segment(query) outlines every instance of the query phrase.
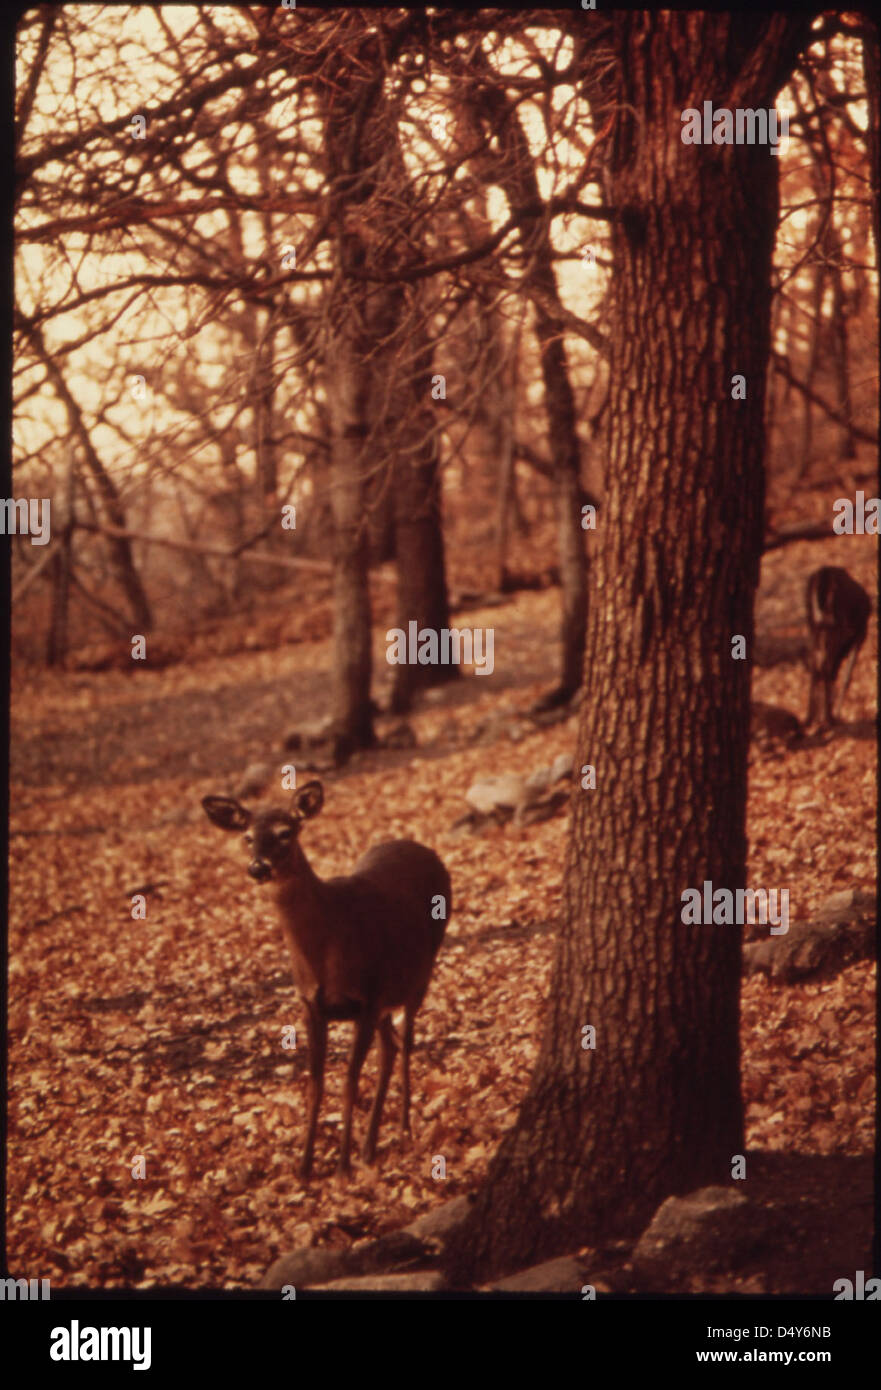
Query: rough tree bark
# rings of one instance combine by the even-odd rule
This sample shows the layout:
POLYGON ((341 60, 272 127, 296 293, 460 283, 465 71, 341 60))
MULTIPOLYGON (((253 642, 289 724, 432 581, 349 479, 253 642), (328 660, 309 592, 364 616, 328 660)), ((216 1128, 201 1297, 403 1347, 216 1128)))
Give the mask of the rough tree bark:
POLYGON ((733 659, 732 641, 741 634, 750 653, 763 520, 763 411, 769 343, 771 261, 777 213, 777 161, 764 147, 684 145, 679 114, 712 94, 716 106, 767 107, 790 69, 803 30, 790 18, 664 12, 614 14, 597 21, 589 54, 598 65, 607 110, 616 108, 604 193, 613 207, 614 294, 608 494, 595 560, 595 600, 588 615, 586 679, 575 765, 595 765, 597 790, 575 788, 565 881, 563 923, 539 1060, 515 1126, 502 1142, 468 1223, 449 1246, 449 1271, 454 1283, 472 1282, 605 1237, 639 1229, 666 1195, 729 1179, 732 1156, 744 1150, 739 1068, 740 928, 686 925, 681 922, 681 892, 707 880, 733 890, 744 886, 750 662, 733 659), (732 399, 732 380, 745 376, 746 399, 732 399), (581 1047, 585 1024, 596 1028, 596 1048, 581 1047))

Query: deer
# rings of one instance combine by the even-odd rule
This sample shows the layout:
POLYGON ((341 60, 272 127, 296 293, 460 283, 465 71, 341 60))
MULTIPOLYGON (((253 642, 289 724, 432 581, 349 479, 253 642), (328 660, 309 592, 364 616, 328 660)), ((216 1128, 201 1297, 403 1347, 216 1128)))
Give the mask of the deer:
POLYGON ((323 1094, 328 1022, 353 1021, 354 1033, 344 1088, 343 1125, 338 1172, 349 1175, 353 1116, 360 1073, 377 1029, 380 1043, 379 1077, 362 1153, 368 1164, 374 1160, 384 1102, 399 1045, 392 1021, 392 1011, 403 1007, 401 1129, 410 1132, 410 1067, 415 1017, 423 1001, 452 908, 451 879, 436 852, 414 840, 400 839, 377 843, 359 859, 350 875, 323 880, 312 870, 300 842, 301 826, 320 812, 325 799, 321 782, 313 779, 294 792, 287 808, 272 807, 255 813, 230 796, 205 796, 201 803, 211 823, 226 831, 245 831, 252 858, 247 873, 259 883, 273 881, 275 901, 296 984, 306 1010, 309 1063, 307 1127, 300 1176, 305 1182, 311 1177, 319 1112, 323 1094))
POLYGON ((822 567, 811 573, 806 585, 806 603, 810 642, 806 660, 810 673, 810 691, 806 724, 810 725, 818 711, 820 727, 831 726, 840 714, 855 662, 867 634, 871 603, 868 593, 845 569, 838 567, 822 567), (832 688, 845 658, 847 662, 839 693, 836 717, 832 709, 832 688))

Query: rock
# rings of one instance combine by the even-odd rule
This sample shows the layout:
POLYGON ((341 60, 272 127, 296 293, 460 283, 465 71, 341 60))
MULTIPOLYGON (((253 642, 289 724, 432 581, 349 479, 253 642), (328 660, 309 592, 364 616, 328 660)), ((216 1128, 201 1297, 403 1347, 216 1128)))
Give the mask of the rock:
POLYGON ((443 1276, 436 1271, 429 1270, 411 1272, 344 1277, 328 1283, 311 1286, 324 1291, 381 1292, 436 1292, 444 1288, 443 1276))
POLYGON ((468 1218, 473 1202, 472 1197, 468 1194, 451 1199, 421 1216, 404 1228, 406 1233, 426 1242, 442 1244, 468 1218))
POLYGON ((259 1285, 260 1289, 277 1291, 286 1285, 292 1285, 296 1288, 310 1288, 321 1282, 325 1282, 341 1276, 346 1272, 348 1251, 304 1248, 282 1256, 273 1263, 259 1285))
POLYGON ((490 815, 499 810, 513 811, 525 801, 527 795, 524 779, 517 774, 506 773, 487 776, 472 784, 466 793, 466 800, 471 808, 483 815, 490 815))
POLYGON ((403 1228, 357 1242, 347 1250, 302 1249, 281 1257, 271 1266, 259 1287, 278 1290, 286 1283, 298 1288, 407 1289, 431 1291, 443 1286, 434 1268, 448 1236, 461 1225, 469 1213, 472 1199, 466 1195, 443 1203, 403 1228), (414 1271, 413 1265, 426 1266, 414 1271))
POLYGON ((525 786, 529 796, 539 796, 546 792, 550 786, 553 779, 551 767, 542 767, 533 772, 526 780, 525 786))
POLYGON ((551 768, 551 777, 554 782, 570 778, 574 768, 575 761, 573 753, 561 753, 555 758, 551 768))
POLYGON ((332 732, 332 721, 325 719, 318 721, 313 721, 298 730, 291 731, 284 740, 283 746, 285 750, 294 751, 312 747, 316 747, 326 741, 332 732))
POLYGON ((858 960, 871 958, 874 953, 875 923, 876 910, 874 896, 862 890, 849 889, 828 897, 809 921, 791 923, 787 935, 769 936, 745 945, 743 953, 743 967, 745 975, 766 972, 777 982, 790 983, 822 971, 836 973, 858 960))
POLYGON ((814 915, 813 920, 831 921, 842 923, 855 918, 874 920, 876 899, 874 895, 864 890, 851 888, 839 891, 830 895, 822 902, 814 915))
POLYGON ((407 1228, 402 1228, 356 1242, 348 1252, 346 1270, 347 1274, 363 1274, 375 1271, 387 1272, 408 1269, 415 1265, 427 1262, 433 1254, 433 1246, 407 1228))
POLYGON ((637 1278, 648 1281, 653 1291, 660 1291, 695 1271, 734 1270, 760 1251, 773 1236, 774 1223, 764 1208, 758 1208, 740 1193, 730 1188, 710 1186, 681 1197, 670 1197, 661 1205, 633 1251, 632 1262, 637 1278))
POLYGON ((583 1285, 591 1281, 585 1277, 581 1261, 572 1256, 564 1256, 549 1260, 521 1271, 515 1274, 482 1286, 485 1291, 525 1292, 551 1292, 580 1293, 583 1285))

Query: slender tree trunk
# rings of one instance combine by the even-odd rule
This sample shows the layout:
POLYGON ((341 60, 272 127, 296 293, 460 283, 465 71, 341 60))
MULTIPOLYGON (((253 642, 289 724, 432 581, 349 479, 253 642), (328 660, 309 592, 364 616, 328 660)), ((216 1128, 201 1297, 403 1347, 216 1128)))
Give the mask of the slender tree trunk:
POLYGON ((586 682, 575 765, 596 768, 596 790, 575 788, 564 890, 564 920, 540 1056, 516 1124, 501 1145, 470 1218, 449 1246, 453 1282, 474 1280, 642 1226, 666 1195, 730 1179, 732 1158, 744 1150, 739 1068, 740 928, 682 923, 682 894, 707 882, 732 890, 745 886, 750 662, 736 659, 740 636, 750 654, 763 525, 763 412, 769 341, 771 261, 776 223, 778 161, 763 147, 702 148, 681 143, 678 116, 695 92, 734 92, 743 106, 768 105, 794 58, 797 25, 787 18, 664 13, 615 13, 598 25, 592 54, 608 76, 607 100, 617 109, 606 195, 617 211, 613 236, 615 302, 611 370, 609 491, 587 630, 586 682), (732 382, 746 379, 746 399, 733 399, 732 382))
POLYGON ((330 219, 334 232, 335 274, 328 293, 324 350, 325 381, 330 429, 330 494, 333 519, 334 599, 332 716, 335 730, 359 746, 369 746, 374 740, 371 698, 372 659, 365 479, 367 471, 371 376, 369 359, 377 344, 374 335, 376 297, 357 274, 367 263, 366 210, 374 183, 371 171, 382 159, 384 140, 375 120, 364 112, 369 98, 364 72, 372 75, 372 68, 360 63, 357 79, 341 50, 327 70, 323 96, 325 168, 329 183, 330 219), (353 128, 362 130, 360 143, 352 139, 353 128))
POLYGON ((395 497, 393 472, 383 460, 378 466, 371 467, 365 484, 365 503, 367 511, 369 561, 371 566, 380 565, 393 560, 395 556, 395 497))
MULTIPOLYGON (((337 284, 345 287, 345 302, 337 296, 330 316, 334 324, 325 348, 327 398, 331 437, 330 496, 334 524, 333 553, 334 568, 333 677, 332 717, 335 730, 359 746, 369 746, 374 740, 371 698, 372 655, 367 532, 365 509, 365 452, 370 374, 365 362, 371 346, 365 341, 363 305, 358 289, 341 278, 337 284)), ((343 247, 343 259, 353 248, 343 247)))
MULTIPOLYGON (((438 632, 450 624, 441 515, 441 500, 436 437, 433 433, 431 415, 423 411, 421 418, 414 410, 416 433, 426 437, 414 453, 402 452, 395 461, 395 543, 398 583, 398 625, 406 632, 408 622, 415 620, 419 627, 438 632)), ((457 678, 461 673, 455 665, 395 665, 391 697, 391 710, 401 713, 409 708, 417 691, 457 678)))
MULTIPOLYGON (((824 261, 819 257, 813 267, 813 281, 811 299, 811 310, 806 329, 809 336, 805 372, 805 383, 809 391, 814 389, 820 361, 820 346, 823 338, 822 323, 824 293, 826 280, 824 261)), ((802 424, 800 450, 800 462, 796 477, 799 481, 809 473, 812 460, 813 434, 813 406, 809 395, 805 394, 802 400, 802 424)))
POLYGON ((52 596, 46 658, 48 666, 64 666, 69 648, 69 602, 71 582, 72 554, 72 543, 75 515, 75 460, 72 449, 67 471, 63 506, 59 510, 60 532, 57 543, 57 552, 52 563, 52 596))
MULTIPOLYGON (((561 670, 558 684, 539 702, 544 708, 567 703, 581 687, 587 610, 587 567, 584 532, 581 526, 580 450, 575 403, 565 345, 556 320, 542 308, 542 297, 558 310, 562 307, 553 264, 553 250, 547 222, 538 214, 523 221, 520 234, 532 267, 524 285, 541 291, 536 308, 536 332, 539 343, 550 456, 552 464, 562 607, 561 632, 561 670)), ((535 165, 519 115, 500 88, 488 86, 481 94, 480 110, 489 129, 499 137, 499 157, 492 167, 492 176, 503 190, 513 210, 542 204, 535 165)))
MULTIPOLYGON (((430 416, 429 349, 421 346, 418 335, 425 330, 418 307, 392 279, 376 284, 362 277, 372 265, 388 277, 405 245, 410 213, 399 192, 407 178, 394 119, 384 95, 384 53, 369 31, 357 49, 326 68, 325 152, 331 187, 331 222, 335 227, 337 277, 331 290, 325 358, 332 445, 332 503, 336 520, 335 721, 358 744, 372 741, 370 686, 371 667, 368 582, 370 493, 383 488, 382 466, 392 469, 395 556, 398 564, 398 624, 405 627, 410 620, 435 629, 449 624, 436 441, 430 416), (390 207, 400 207, 401 237, 395 238, 389 225, 390 207)), ((416 688, 458 675, 454 667, 395 666, 392 706, 406 709, 416 688)))
POLYGON ((496 587, 500 593, 505 591, 508 576, 507 561, 512 509, 516 513, 515 466, 514 454, 517 382, 518 377, 520 331, 518 327, 510 359, 499 387, 500 408, 496 432, 498 448, 498 504, 496 538, 496 587))
POLYGON ((284 540, 278 503, 278 462, 275 438, 275 346, 276 324, 272 317, 270 321, 262 324, 259 339, 255 346, 253 385, 254 393, 254 443, 256 462, 256 480, 258 500, 261 509, 274 508, 278 514, 278 526, 271 529, 268 537, 270 546, 284 540))
MULTIPOLYGON (((330 403, 333 434, 331 473, 331 497, 334 520, 334 621, 333 625, 334 679, 333 720, 336 730, 352 739, 356 746, 368 746, 374 741, 370 692, 372 664, 370 599, 368 577, 367 532, 364 524, 362 478, 363 474, 362 435, 357 432, 356 411, 346 409, 352 405, 351 393, 334 390, 330 403)), ((335 362, 341 379, 357 382, 359 365, 352 357, 345 361, 341 339, 336 340, 335 362)))
POLYGON ((869 183, 871 198, 871 217, 874 240, 876 268, 881 254, 881 136, 878 131, 881 126, 881 77, 878 72, 881 65, 881 45, 878 25, 870 23, 866 17, 866 36, 863 40, 863 66, 866 83, 868 114, 867 144, 869 155, 869 183))
MULTIPOLYGON (((79 407, 68 388, 66 380, 45 345, 42 334, 38 328, 31 326, 30 337, 44 364, 58 396, 65 406, 72 431, 81 445, 88 472, 99 495, 105 516, 111 527, 122 531, 126 531, 126 516, 116 486, 97 453, 79 407)), ((152 627, 151 608, 134 562, 129 538, 115 537, 107 541, 114 572, 128 602, 133 623, 137 633, 147 633, 152 627)))
POLYGON ((838 427, 839 442, 838 457, 842 462, 856 459, 856 441, 852 426, 853 416, 850 383, 851 378, 848 325, 849 297, 843 279, 842 268, 844 249, 838 230, 830 225, 831 241, 833 253, 832 284, 833 288, 830 330, 835 387, 835 404, 842 417, 838 427))

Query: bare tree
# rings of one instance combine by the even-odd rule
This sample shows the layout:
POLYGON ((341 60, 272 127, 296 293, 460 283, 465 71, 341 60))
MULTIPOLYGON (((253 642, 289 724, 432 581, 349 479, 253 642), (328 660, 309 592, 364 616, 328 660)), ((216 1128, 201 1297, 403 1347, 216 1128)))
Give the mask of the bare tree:
POLYGON ((576 764, 596 768, 596 790, 575 790, 565 885, 565 915, 540 1056, 516 1123, 500 1146, 472 1215, 451 1246, 450 1268, 458 1281, 473 1280, 566 1248, 638 1227, 666 1195, 725 1179, 744 1144, 739 1069, 740 928, 684 925, 681 893, 708 880, 734 890, 746 882, 745 828, 750 662, 732 660, 732 641, 740 634, 750 651, 763 522, 764 389, 769 347, 771 259, 777 215, 777 162, 764 147, 697 148, 678 141, 669 114, 691 106, 693 94, 724 90, 748 107, 767 106, 787 76, 807 27, 779 15, 747 23, 729 15, 627 14, 595 19, 585 75, 599 106, 615 114, 605 178, 606 199, 615 208, 609 486, 594 602, 588 617, 586 679, 576 764), (742 374, 749 386, 739 401, 731 385, 742 374))

